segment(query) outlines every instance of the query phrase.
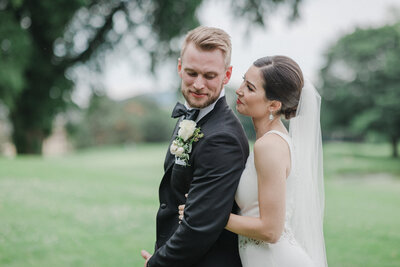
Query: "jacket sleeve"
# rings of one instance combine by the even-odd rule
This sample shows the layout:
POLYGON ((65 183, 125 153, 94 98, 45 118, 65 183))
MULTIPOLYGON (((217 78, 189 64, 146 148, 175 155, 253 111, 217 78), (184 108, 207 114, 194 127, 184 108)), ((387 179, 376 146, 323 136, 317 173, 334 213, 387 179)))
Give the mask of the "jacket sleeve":
POLYGON ((210 248, 216 241, 226 225, 233 206, 235 194, 241 174, 245 166, 247 156, 242 147, 238 139, 232 135, 225 133, 223 134, 217 134, 201 140, 193 154, 194 160, 193 165, 194 169, 193 178, 188 195, 185 208, 184 217, 178 228, 168 241, 156 251, 149 261, 147 265, 151 267, 178 266, 189 266, 197 262, 210 248))

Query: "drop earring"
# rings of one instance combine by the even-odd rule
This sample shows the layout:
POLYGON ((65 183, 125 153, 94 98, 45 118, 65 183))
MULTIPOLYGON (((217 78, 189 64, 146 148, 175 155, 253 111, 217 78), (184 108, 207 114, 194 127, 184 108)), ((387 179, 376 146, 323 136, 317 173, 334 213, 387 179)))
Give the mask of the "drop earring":
POLYGON ((272 113, 272 111, 271 111, 269 116, 269 120, 271 121, 275 118, 274 117, 272 113))

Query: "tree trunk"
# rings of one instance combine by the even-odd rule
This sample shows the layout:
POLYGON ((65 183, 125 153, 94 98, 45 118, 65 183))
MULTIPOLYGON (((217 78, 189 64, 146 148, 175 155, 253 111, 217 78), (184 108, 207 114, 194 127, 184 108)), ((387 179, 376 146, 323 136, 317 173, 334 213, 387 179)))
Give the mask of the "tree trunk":
POLYGON ((398 139, 397 137, 392 137, 392 157, 394 158, 398 158, 398 151, 397 147, 398 139))
MULTIPOLYGON (((42 145, 44 140, 47 135, 46 127, 43 127, 43 121, 49 118, 35 116, 35 110, 29 107, 28 103, 25 105, 20 105, 10 112, 10 120, 13 126, 13 130, 12 137, 14 145, 15 145, 17 154, 42 154, 42 145)), ((37 106, 41 106, 38 103, 37 106)))
POLYGON ((17 154, 41 154, 42 152, 42 146, 44 138, 44 135, 38 130, 31 130, 27 129, 19 128, 14 126, 13 138, 14 144, 16 148, 17 154))

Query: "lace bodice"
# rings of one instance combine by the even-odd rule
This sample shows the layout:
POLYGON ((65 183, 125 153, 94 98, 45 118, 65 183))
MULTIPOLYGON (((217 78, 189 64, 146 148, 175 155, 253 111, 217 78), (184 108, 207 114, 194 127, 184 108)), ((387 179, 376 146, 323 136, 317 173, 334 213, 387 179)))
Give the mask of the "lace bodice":
MULTIPOLYGON (((254 152, 250 152, 245 168, 242 174, 236 194, 235 199, 240 209, 240 215, 245 216, 256 217, 260 217, 258 195, 258 186, 257 175, 254 162, 254 152)), ((293 200, 290 186, 289 183, 286 189, 286 199, 285 224, 283 233, 281 238, 288 238, 289 240, 294 238, 290 226, 290 221, 293 209, 293 200)), ((291 156, 291 170, 287 180, 294 179, 295 168, 293 160, 292 151, 293 151, 290 137, 287 135, 277 131, 270 131, 265 134, 276 134, 280 136, 288 143, 291 156)), ((266 242, 241 237, 240 242, 240 246, 244 246, 248 241, 259 245, 266 242)))

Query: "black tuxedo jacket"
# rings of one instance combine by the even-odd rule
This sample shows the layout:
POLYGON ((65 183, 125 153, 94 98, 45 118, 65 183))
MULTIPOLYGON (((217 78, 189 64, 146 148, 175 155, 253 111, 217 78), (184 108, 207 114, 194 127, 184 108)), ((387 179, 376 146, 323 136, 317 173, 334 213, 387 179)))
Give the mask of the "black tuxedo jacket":
MULTIPOLYGON (((150 267, 166 266, 171 267, 242 267, 238 252, 237 235, 224 229, 231 213, 237 213, 237 206, 234 200, 236 190, 249 153, 248 142, 241 124, 227 104, 224 96, 217 101, 213 110, 200 120, 197 125, 204 134, 203 138, 193 144, 188 166, 175 164, 175 158, 168 150, 164 165, 165 172, 159 188, 159 195, 160 205, 157 215, 157 237, 155 251, 148 263, 150 267), (179 225, 178 205, 186 204, 183 221, 179 225), (184 196, 188 192, 188 199, 184 196)), ((178 128, 176 126, 172 139, 176 137, 178 128)))

